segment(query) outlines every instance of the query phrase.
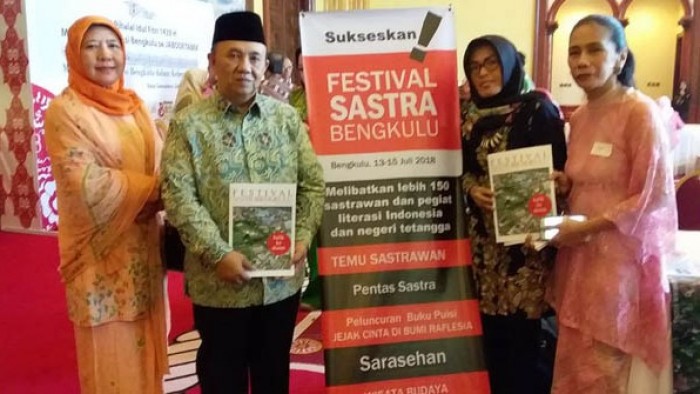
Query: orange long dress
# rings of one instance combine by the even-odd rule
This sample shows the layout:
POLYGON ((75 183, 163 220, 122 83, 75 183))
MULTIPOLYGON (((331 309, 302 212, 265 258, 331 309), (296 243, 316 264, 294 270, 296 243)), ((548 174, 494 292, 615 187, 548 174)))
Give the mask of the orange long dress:
POLYGON ((81 101, 74 89, 68 88, 50 104, 46 118, 46 141, 56 181, 59 213, 60 274, 65 284, 69 317, 74 324, 82 393, 162 393, 162 379, 167 370, 166 304, 164 297, 164 272, 158 252, 158 227, 155 216, 137 218, 157 183, 157 164, 162 143, 154 127, 144 130, 138 127, 133 115, 116 116, 108 115, 81 101))

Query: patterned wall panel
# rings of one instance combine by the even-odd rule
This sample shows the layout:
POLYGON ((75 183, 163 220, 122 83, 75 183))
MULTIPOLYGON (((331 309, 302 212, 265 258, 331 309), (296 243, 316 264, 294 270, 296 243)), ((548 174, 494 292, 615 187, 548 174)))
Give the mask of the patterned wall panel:
POLYGON ((25 44, 26 36, 26 24, 22 15, 22 0, 1 0, 0 5, 0 13, 3 17, 0 21, 0 70, 2 74, 2 85, 0 85, 0 226, 3 230, 40 231, 44 229, 38 207, 39 199, 36 186, 36 161, 34 151, 34 133, 30 109, 32 105, 27 72, 28 61, 25 44))

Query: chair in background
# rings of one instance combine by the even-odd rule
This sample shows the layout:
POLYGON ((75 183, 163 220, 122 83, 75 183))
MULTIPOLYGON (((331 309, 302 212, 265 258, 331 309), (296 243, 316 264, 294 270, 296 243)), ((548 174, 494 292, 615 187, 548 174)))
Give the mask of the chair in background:
POLYGON ((681 178, 676 185, 676 196, 678 215, 679 230, 700 230, 700 169, 696 171, 681 178))

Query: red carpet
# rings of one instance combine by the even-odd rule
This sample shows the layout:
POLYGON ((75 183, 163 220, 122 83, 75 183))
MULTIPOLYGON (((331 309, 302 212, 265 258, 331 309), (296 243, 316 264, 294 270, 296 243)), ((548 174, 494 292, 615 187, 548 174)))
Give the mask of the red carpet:
MULTIPOLYGON (((1 326, 0 355, 0 394, 74 394, 79 392, 72 326, 67 318, 63 288, 57 272, 58 262, 57 239, 52 236, 19 234, 0 232, 0 265, 2 269, 0 276, 0 309, 4 322, 1 326)), ((192 332, 191 305, 183 293, 182 274, 170 273, 168 280, 172 326, 170 335, 171 345, 171 375, 166 383, 166 390, 171 393, 199 394, 194 373, 193 355, 196 350, 196 332, 192 332), (183 345, 176 342, 190 342, 183 345)), ((320 346, 320 320, 315 320, 308 328, 300 327, 313 318, 300 313, 297 339, 292 350, 292 363, 291 394, 320 394, 324 392, 322 350, 320 346)))
POLYGON ((72 326, 66 316, 66 307, 62 285, 57 272, 58 262, 57 238, 49 236, 27 235, 0 232, 0 260, 3 268, 0 277, 0 309, 4 322, 1 326, 2 340, 0 344, 0 380, 2 393, 13 394, 43 394, 47 393, 74 394, 79 392, 72 326))

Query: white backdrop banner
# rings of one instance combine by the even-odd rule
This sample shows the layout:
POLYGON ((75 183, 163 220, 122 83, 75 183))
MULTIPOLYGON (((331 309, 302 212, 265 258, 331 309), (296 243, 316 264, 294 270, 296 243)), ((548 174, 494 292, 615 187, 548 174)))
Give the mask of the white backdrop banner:
POLYGON ((67 29, 77 19, 86 15, 99 15, 112 19, 124 35, 127 57, 125 73, 126 86, 135 90, 148 105, 153 115, 159 118, 164 116, 169 104, 174 100, 181 77, 188 68, 206 68, 214 23, 214 10, 211 4, 195 0, 180 0, 176 1, 160 0, 119 1, 65 0, 58 2, 50 2, 39 0, 26 0, 27 34, 30 79, 32 84, 40 87, 48 93, 58 95, 67 84, 67 73, 65 51, 67 29))
POLYGON ((36 182, 41 212, 41 228, 45 230, 56 230, 58 221, 54 183, 44 142, 44 113, 52 98, 59 94, 67 85, 67 67, 65 53, 68 29, 75 20, 85 15, 100 15, 113 20, 124 36, 126 53, 125 86, 134 89, 144 101, 155 119, 165 119, 169 117, 181 78, 187 68, 207 68, 207 54, 210 49, 215 17, 214 6, 210 3, 197 0, 122 0, 118 1, 74 0, 53 1, 37 0, 25 0, 29 78, 33 100, 34 148, 37 167, 36 182))

